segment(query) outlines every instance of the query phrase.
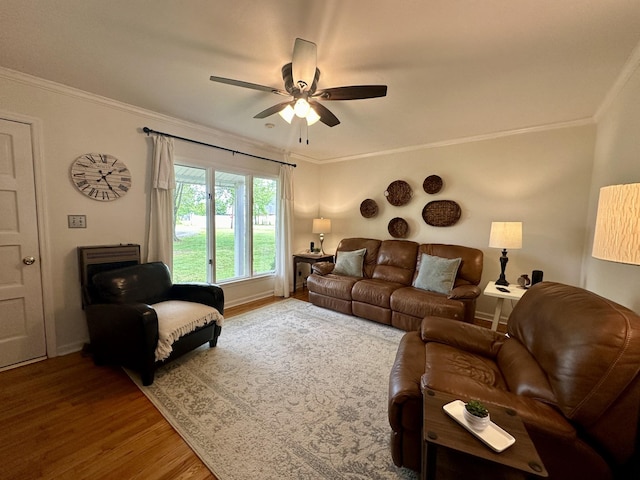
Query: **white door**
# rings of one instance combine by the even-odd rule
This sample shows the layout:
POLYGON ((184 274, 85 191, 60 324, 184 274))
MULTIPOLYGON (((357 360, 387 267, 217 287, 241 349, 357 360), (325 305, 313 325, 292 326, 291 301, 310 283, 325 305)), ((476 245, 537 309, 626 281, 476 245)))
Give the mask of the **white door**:
POLYGON ((0 119, 0 368, 46 356, 46 348, 42 293, 42 288, 36 207, 31 133, 30 126, 22 123, 0 119))

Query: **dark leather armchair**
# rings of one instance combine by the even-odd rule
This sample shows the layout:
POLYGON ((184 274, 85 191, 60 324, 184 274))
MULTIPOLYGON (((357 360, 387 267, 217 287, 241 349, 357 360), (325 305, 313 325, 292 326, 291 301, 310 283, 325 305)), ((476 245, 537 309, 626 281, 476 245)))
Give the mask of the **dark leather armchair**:
POLYGON ((96 364, 113 364, 120 365, 139 371, 144 385, 153 384, 155 368, 207 342, 214 348, 221 331, 222 315, 224 311, 224 295, 222 289, 216 285, 206 284, 173 284, 167 266, 159 261, 102 272, 94 275, 84 292, 87 301, 86 314, 90 340, 90 349, 96 364))
POLYGON ((465 401, 477 399, 515 410, 522 419, 552 479, 585 479, 638 478, 638 425, 640 414, 640 317, 629 309, 580 288, 549 282, 543 282, 530 288, 514 308, 508 322, 508 336, 477 326, 436 317, 425 317, 419 331, 407 333, 401 342, 390 377, 388 414, 392 430, 391 448, 394 464, 420 470, 422 415, 422 387, 451 394, 465 401))

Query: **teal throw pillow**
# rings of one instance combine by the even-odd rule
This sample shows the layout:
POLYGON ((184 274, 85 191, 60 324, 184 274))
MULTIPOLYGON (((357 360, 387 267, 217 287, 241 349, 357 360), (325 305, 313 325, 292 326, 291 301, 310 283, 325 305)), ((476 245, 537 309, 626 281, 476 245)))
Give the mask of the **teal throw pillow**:
POLYGON ((366 249, 367 248, 353 251, 341 251, 337 252, 337 257, 335 267, 332 273, 342 275, 356 277, 363 277, 363 265, 366 249))
POLYGON ((421 262, 419 272, 414 282, 413 286, 420 289, 446 294, 449 294, 454 285, 458 269, 461 262, 461 258, 449 259, 426 254, 422 254, 421 262))

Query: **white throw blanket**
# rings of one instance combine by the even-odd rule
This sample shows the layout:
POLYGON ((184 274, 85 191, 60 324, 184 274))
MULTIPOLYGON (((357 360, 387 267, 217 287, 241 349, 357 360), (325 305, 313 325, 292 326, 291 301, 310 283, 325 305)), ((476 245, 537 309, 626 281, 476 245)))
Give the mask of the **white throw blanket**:
POLYGON ((191 332, 197 328, 208 324, 215 321, 221 327, 225 318, 215 308, 202 304, 191 302, 172 300, 158 303, 152 305, 157 314, 158 320, 159 338, 155 354, 156 361, 165 360, 171 354, 173 343, 182 336, 191 332))

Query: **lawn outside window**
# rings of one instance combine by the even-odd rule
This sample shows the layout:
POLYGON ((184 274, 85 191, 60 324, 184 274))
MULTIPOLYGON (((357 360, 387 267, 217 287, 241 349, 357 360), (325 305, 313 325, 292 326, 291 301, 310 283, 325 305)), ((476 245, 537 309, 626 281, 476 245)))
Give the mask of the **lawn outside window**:
POLYGON ((220 283, 274 274, 276 253, 277 179, 262 175, 255 175, 175 164, 176 184, 174 199, 174 247, 173 282, 211 282, 220 283))

